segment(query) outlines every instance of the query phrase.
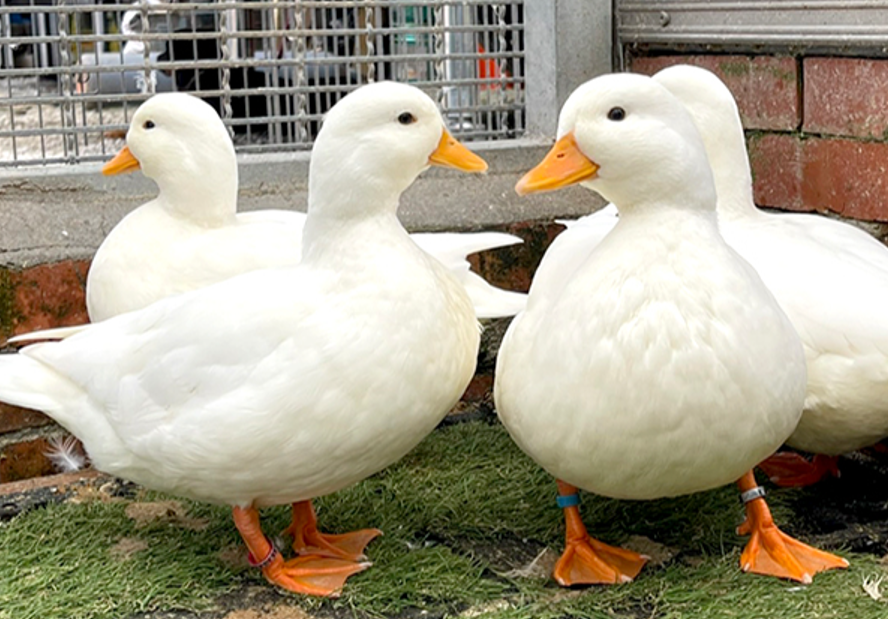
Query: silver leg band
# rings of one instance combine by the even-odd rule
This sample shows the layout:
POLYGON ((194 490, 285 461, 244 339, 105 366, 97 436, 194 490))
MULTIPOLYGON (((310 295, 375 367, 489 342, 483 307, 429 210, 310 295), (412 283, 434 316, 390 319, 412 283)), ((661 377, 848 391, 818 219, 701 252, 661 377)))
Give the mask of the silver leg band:
POLYGON ((270 545, 268 553, 265 558, 260 561, 253 556, 251 552, 248 552, 247 561, 253 567, 263 569, 273 561, 277 555, 278 552, 273 542, 266 536, 266 539, 270 545))
POLYGON ((766 493, 764 488, 760 486, 756 486, 756 487, 741 493, 740 498, 744 505, 756 499, 765 497, 766 493))

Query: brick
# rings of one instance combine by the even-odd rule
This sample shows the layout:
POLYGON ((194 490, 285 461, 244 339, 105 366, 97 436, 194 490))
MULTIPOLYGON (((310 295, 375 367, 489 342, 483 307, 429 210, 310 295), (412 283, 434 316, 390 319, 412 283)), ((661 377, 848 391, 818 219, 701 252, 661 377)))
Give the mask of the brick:
POLYGON ((637 57, 631 61, 631 71, 651 75, 664 68, 677 64, 688 64, 705 68, 713 72, 723 80, 735 97, 744 127, 750 129, 791 131, 798 129, 801 123, 801 112, 799 88, 799 74, 796 60, 788 56, 775 56, 672 55, 666 56, 637 57))
POLYGON ((0 498, 31 492, 37 489, 58 487, 61 492, 68 487, 81 484, 86 481, 98 479, 111 479, 106 475, 93 469, 86 469, 70 473, 62 473, 40 477, 31 478, 7 483, 0 483, 0 498))
POLYGON ((534 273, 547 247, 564 227, 552 222, 525 221, 508 225, 504 231, 524 239, 523 243, 483 253, 478 256, 477 271, 491 284, 509 290, 524 292, 528 290, 534 273))
POLYGON ((52 464, 45 454, 50 450, 50 446, 46 438, 41 437, 7 445, 0 450, 0 483, 4 483, 56 473, 52 464))
POLYGON ((840 138, 814 138, 802 139, 794 134, 752 134, 747 141, 754 182, 754 195, 757 205, 796 211, 830 211, 851 218, 873 221, 888 221, 888 182, 886 178, 886 163, 888 159, 888 144, 858 141, 840 138))
POLYGON ((0 402, 0 434, 26 428, 35 427, 46 425, 53 423, 51 419, 45 415, 41 413, 27 409, 16 407, 0 402))
POLYGON ((470 265, 470 269, 475 273, 479 273, 481 268, 481 257, 480 253, 471 254, 466 258, 470 265))
POLYGON ((807 210, 802 198, 803 167, 802 162, 802 141, 796 136, 788 134, 765 133, 748 136, 747 143, 754 182, 754 199, 757 205, 788 210, 807 210))
POLYGON ((563 226, 551 222, 525 221, 503 227, 499 230, 523 238, 523 243, 490 250, 470 255, 467 259, 472 270, 480 275, 491 284, 507 290, 526 292, 529 287, 532 276, 545 250, 563 226))
POLYGON ((488 374, 476 374, 469 384, 461 399, 463 402, 474 403, 489 401, 492 399, 493 376, 488 374))
POLYGON ((8 289, 0 292, 11 295, 10 324, 1 325, 4 331, 18 334, 40 329, 86 323, 88 319, 85 302, 85 289, 86 277, 89 265, 89 261, 65 261, 57 263, 43 265, 15 272, 7 272, 8 289))
POLYGON ((849 58, 830 58, 812 57, 803 60, 804 88, 804 131, 811 133, 869 138, 888 138, 888 60, 849 58))
POLYGON ((863 142, 840 138, 807 139, 803 143, 803 171, 802 200, 807 207, 818 210, 829 210, 847 217, 873 221, 888 221, 888 177, 885 172, 888 165, 888 143, 874 142, 863 142))

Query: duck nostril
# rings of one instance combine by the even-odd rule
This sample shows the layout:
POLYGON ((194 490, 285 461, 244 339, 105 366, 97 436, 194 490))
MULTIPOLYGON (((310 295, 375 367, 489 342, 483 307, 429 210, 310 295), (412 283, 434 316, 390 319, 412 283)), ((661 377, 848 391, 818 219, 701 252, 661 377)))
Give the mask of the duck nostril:
POLYGON ((556 155, 556 158, 561 159, 563 159, 565 157, 565 153, 560 153, 556 155))

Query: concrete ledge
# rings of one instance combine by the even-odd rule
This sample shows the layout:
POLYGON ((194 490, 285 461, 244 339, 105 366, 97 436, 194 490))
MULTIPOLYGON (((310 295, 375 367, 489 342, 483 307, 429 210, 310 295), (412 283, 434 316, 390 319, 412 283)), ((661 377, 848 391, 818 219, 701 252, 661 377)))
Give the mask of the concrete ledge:
MULTIPOLYGON (((139 173, 120 177, 103 177, 98 164, 85 164, 77 167, 56 167, 0 171, 0 265, 12 268, 24 268, 43 263, 90 258, 106 235, 126 213, 157 195, 154 183, 139 173)), ((486 176, 471 176, 443 169, 430 169, 403 195, 400 218, 410 231, 469 230, 504 226, 516 222, 576 216, 595 210, 603 203, 597 196, 579 187, 523 198, 516 196, 513 187, 519 176, 540 161, 552 143, 536 140, 471 144, 472 148, 486 158, 491 168, 486 176)), ((309 152, 240 156, 240 210, 252 210, 269 208, 305 210, 309 152)))

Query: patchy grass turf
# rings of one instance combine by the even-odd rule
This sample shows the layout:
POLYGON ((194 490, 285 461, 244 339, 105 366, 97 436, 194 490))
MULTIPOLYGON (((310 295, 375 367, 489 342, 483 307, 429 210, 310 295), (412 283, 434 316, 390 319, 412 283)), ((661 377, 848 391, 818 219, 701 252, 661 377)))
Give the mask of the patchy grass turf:
MULTIPOLYGON (((511 618, 601 617, 650 618, 828 618, 880 619, 888 615, 888 603, 875 601, 862 590, 863 580, 888 574, 879 559, 888 523, 868 523, 840 511, 858 498, 849 488, 853 478, 821 485, 821 490, 772 492, 769 502, 782 528, 850 558, 851 570, 818 575, 810 587, 740 573, 738 563, 743 541, 732 532, 743 514, 733 487, 682 498, 652 502, 613 501, 585 494, 582 510, 589 531, 606 542, 636 546, 661 556, 630 585, 564 591, 545 578, 515 575, 547 547, 560 552, 563 527, 552 480, 514 446, 500 425, 476 421, 439 429, 399 464, 356 486, 316 502, 323 529, 337 532, 376 525, 386 533, 367 549, 375 566, 349 580, 339 600, 315 600, 284 594, 264 584, 261 576, 247 566, 228 509, 182 501, 133 489, 130 497, 119 498, 96 490, 80 494, 80 502, 49 504, 0 524, 0 615, 1 619, 162 616, 154 611, 176 611, 174 617, 237 617, 236 609, 254 608, 251 618, 291 616, 281 610, 298 608, 323 617, 377 616, 402 618, 451 616, 511 618), (815 513, 822 503, 828 516, 819 520, 815 513), (846 552, 848 547, 870 550, 877 554, 846 552)), ((866 486, 871 495, 871 518, 884 518, 888 484, 866 486)), ((263 512, 266 532, 281 531, 288 523, 289 509, 283 507, 263 512)))

